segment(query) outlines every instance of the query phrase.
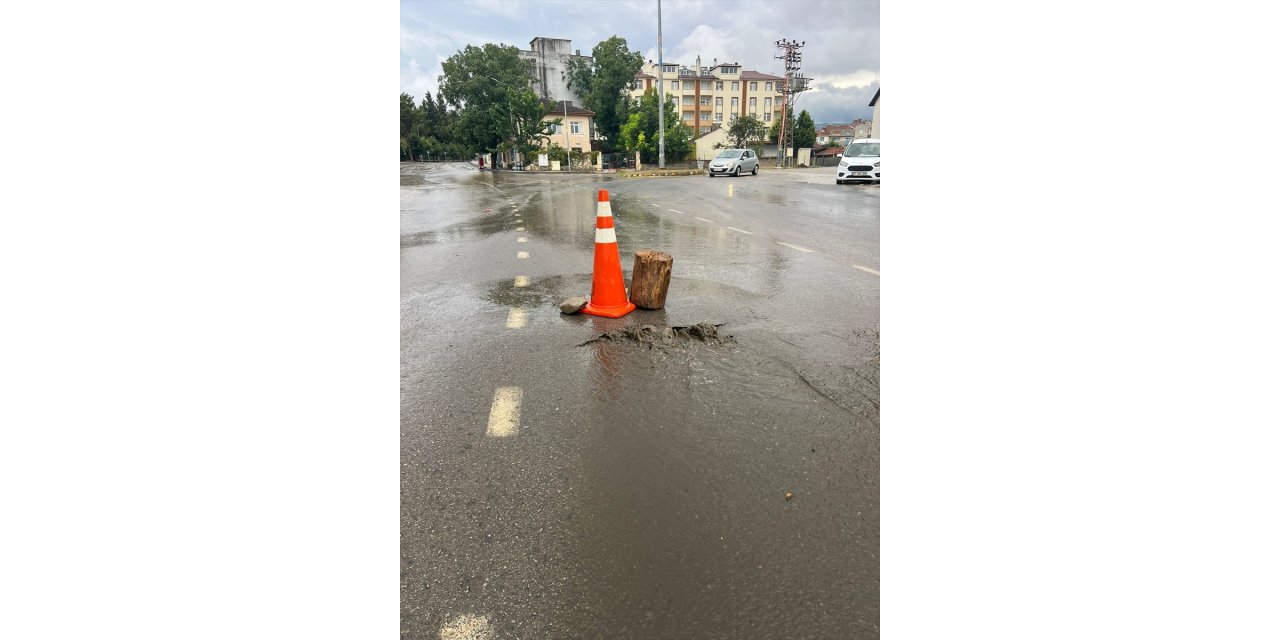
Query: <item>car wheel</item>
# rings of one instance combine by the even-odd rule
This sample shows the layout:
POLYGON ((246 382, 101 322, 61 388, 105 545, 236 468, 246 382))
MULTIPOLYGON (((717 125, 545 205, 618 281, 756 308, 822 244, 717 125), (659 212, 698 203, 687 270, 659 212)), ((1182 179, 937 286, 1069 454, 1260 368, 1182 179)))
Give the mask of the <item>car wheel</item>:
POLYGON ((757 164, 752 170, 752 175, 758 175, 759 165, 757 164))
POLYGON ((736 167, 735 167, 733 175, 735 176, 733 177, 739 177, 740 175, 740 166, 736 167))
POLYGON ((714 176, 714 174, 710 173, 708 173, 708 178, 713 178, 714 176))

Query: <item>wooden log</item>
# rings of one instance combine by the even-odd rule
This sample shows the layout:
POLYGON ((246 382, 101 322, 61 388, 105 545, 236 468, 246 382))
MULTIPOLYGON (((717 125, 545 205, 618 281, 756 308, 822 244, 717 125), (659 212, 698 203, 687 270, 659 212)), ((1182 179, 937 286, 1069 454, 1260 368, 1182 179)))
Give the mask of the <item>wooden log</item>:
POLYGON ((672 256, 656 250, 644 249, 635 253, 630 296, 630 301, 639 307, 647 309, 660 309, 664 307, 670 281, 673 261, 672 256))

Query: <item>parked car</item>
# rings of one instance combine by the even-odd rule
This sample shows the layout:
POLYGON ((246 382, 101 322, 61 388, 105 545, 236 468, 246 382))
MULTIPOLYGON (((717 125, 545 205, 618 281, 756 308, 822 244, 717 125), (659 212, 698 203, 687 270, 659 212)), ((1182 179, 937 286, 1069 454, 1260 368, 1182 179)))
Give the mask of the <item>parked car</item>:
POLYGON ((750 149, 725 149, 710 161, 708 168, 708 176, 713 177, 717 175, 730 175, 737 176, 744 172, 748 172, 754 175, 758 174, 759 168, 759 160, 754 151, 750 149))
POLYGON ((878 184, 880 180, 880 140, 877 138, 853 139, 845 149, 837 169, 836 184, 858 181, 871 181, 878 184))

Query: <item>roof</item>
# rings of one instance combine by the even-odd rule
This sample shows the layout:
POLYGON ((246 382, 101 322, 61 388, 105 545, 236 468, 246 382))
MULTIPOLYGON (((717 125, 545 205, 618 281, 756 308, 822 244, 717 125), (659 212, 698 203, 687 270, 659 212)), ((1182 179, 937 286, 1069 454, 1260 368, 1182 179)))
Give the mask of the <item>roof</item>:
MULTIPOLYGON (((544 102, 545 114, 547 116, 561 115, 562 116, 566 115, 566 108, 565 101, 559 101, 554 103, 544 102)), ((596 116, 595 112, 574 105, 570 102, 567 106, 567 115, 578 115, 592 117, 596 116)))
POLYGON ((740 75, 741 78, 745 80, 783 80, 784 78, 779 76, 775 76, 751 70, 744 70, 740 75))
POLYGON ((638 79, 654 79, 656 76, 642 72, 638 72, 635 77, 638 79))
POLYGON ((875 106, 878 101, 878 99, 880 95, 880 89, 878 88, 876 93, 872 100, 871 101, 868 106, 875 106))
POLYGON ((824 148, 820 151, 813 155, 819 157, 823 157, 839 155, 842 153, 843 149, 840 147, 832 147, 828 148, 824 148))

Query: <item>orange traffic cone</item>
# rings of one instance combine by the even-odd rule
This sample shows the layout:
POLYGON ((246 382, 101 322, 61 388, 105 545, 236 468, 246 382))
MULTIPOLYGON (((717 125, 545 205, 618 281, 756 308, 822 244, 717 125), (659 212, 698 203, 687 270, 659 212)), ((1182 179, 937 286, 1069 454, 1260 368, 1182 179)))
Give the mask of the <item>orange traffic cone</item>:
POLYGON ((612 318, 618 318, 634 310, 636 305, 629 302, 627 297, 607 190, 602 189, 598 191, 593 279, 592 290, 589 303, 582 309, 583 313, 612 318))

